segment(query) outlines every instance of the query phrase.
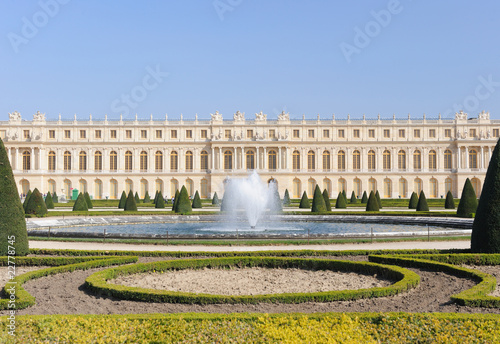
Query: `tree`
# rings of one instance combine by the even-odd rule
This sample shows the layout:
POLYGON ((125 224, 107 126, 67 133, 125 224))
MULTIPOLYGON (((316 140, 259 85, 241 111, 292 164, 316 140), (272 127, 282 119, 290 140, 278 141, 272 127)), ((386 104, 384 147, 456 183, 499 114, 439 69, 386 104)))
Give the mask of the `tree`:
POLYGON ((213 197, 212 200, 212 205, 216 205, 218 206, 220 202, 218 197, 217 192, 215 192, 213 197))
POLYGON ((176 212, 176 209, 179 198, 179 190, 177 189, 174 196, 174 200, 172 206, 172 211, 176 212))
POLYGON ((160 209, 166 208, 165 207, 165 201, 161 191, 157 191, 156 197, 155 208, 160 209))
POLYGON ((368 202, 368 197, 366 191, 364 191, 362 196, 361 203, 364 204, 368 202))
POLYGON ((187 190, 185 186, 182 186, 181 190, 178 197, 179 201, 176 201, 176 205, 175 212, 177 213, 184 214, 188 214, 192 212, 191 201, 189 200, 189 196, 187 190))
POLYGON ((151 203, 151 200, 148 192, 147 189, 144 197, 143 202, 144 203, 151 203))
POLYGON ((2 140, 0 138, 0 220, 0 256, 8 256, 10 252, 17 256, 24 256, 29 254, 29 249, 24 209, 19 197, 18 191, 7 153, 2 140), (12 252, 12 245, 16 249, 12 252))
POLYGON ((318 185, 316 185, 314 192, 314 194, 312 204, 312 212, 318 213, 327 211, 324 198, 322 194, 318 185))
POLYGON ((80 192, 73 206, 73 211, 88 211, 88 205, 84 195, 80 192))
POLYGON ((382 209, 382 204, 380 196, 378 189, 375 194, 375 196, 377 200, 379 207, 379 209, 382 209))
POLYGON ((48 192, 46 197, 45 198, 45 202, 47 209, 54 209, 54 205, 52 197, 50 192, 48 192))
POLYGON ((30 190, 28 190, 28 193, 27 193, 24 201, 22 205, 23 205, 23 209, 26 210, 27 205, 32 194, 32 191, 30 190))
POLYGON ((411 209, 415 209, 417 208, 418 200, 418 194, 417 196, 416 192, 412 192, 409 202, 408 208, 411 209))
POLYGON ((291 202, 289 194, 288 189, 286 189, 284 194, 283 203, 284 206, 288 206, 292 203, 291 202))
POLYGON ((445 205, 444 208, 447 209, 455 209, 454 199, 450 190, 449 192, 448 190, 445 201, 445 205))
POLYGON ((54 192, 52 196, 53 203, 59 203, 58 200, 58 196, 56 192, 54 192))
POLYGON ((120 209, 124 209, 127 197, 127 193, 126 195, 125 191, 122 191, 121 198, 120 197, 118 208, 120 209))
POLYGON ((310 208, 310 203, 308 198, 307 195, 306 191, 304 191, 299 205, 299 208, 310 208))
POLYGON ((323 197, 325 202, 326 210, 326 211, 330 212, 331 210, 331 204, 328 192, 326 189, 323 192, 323 197))
POLYGON ((338 196, 336 200, 335 208, 340 209, 345 209, 347 207, 347 203, 342 193, 343 192, 339 192, 338 196))
POLYGON ((86 192, 84 193, 84 197, 87 203, 88 209, 93 209, 93 205, 89 194, 90 193, 86 192))
POLYGON ((465 182, 460 201, 457 210, 457 217, 465 217, 469 218, 474 216, 472 214, 476 213, 478 205, 477 196, 468 177, 465 182))
POLYGON ((201 199, 197 190, 193 199, 192 206, 192 208, 202 208, 202 204, 201 199))
POLYGON ((130 190, 125 203, 124 210, 125 211, 137 211, 137 206, 135 197, 132 191, 133 190, 130 190))
POLYGON ((485 177, 481 195, 474 220, 471 237, 471 251, 477 253, 500 253, 500 181, 500 143, 497 144, 491 156, 487 172, 485 177))
POLYGON ((366 207, 366 211, 378 211, 380 210, 379 205, 374 192, 372 191, 371 190, 367 203, 366 207))
POLYGON ((44 200, 43 197, 37 188, 35 188, 31 195, 27 205, 26 208, 25 213, 27 214, 31 214, 35 215, 39 217, 42 217, 46 215, 48 211, 44 200))
POLYGON ((352 204, 357 202, 357 199, 354 191, 353 190, 351 196, 350 201, 351 205, 352 204))
POLYGON ((135 197, 136 204, 140 203, 140 198, 137 192, 135 192, 134 199, 135 197))
POLYGON ((419 197, 416 209, 416 211, 429 211, 429 207, 427 203, 426 197, 424 191, 422 190, 419 197))

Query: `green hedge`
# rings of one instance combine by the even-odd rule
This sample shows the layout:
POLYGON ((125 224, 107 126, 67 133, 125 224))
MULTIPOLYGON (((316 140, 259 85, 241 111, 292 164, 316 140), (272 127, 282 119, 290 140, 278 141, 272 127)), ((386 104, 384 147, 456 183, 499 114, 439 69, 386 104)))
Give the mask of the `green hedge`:
POLYGON ((417 286, 421 278, 416 274, 406 269, 394 266, 386 266, 372 263, 321 259, 276 258, 252 257, 231 257, 229 258, 192 259, 135 264, 117 268, 108 269, 94 273, 86 279, 85 287, 95 293, 116 297, 122 299, 149 302, 160 302, 198 304, 229 303, 252 303, 269 302, 290 303, 313 302, 327 302, 341 300, 352 300, 395 295, 417 286), (328 270, 352 272, 367 274, 377 274, 386 278, 398 281, 390 286, 364 289, 305 293, 291 293, 256 295, 251 296, 247 295, 235 296, 202 294, 149 289, 110 284, 106 282, 117 277, 152 271, 161 273, 171 270, 213 268, 229 268, 234 266, 241 267, 290 268, 298 268, 312 270, 328 270))

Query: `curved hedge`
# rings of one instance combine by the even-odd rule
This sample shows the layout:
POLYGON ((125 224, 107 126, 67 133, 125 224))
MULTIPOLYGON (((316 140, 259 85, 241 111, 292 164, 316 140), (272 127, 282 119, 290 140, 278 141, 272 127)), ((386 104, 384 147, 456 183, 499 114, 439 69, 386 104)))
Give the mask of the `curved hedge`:
POLYGON ((192 304, 241 303, 277 302, 282 303, 325 302, 391 296, 415 287, 419 284, 420 278, 417 274, 401 267, 381 265, 374 263, 319 259, 278 258, 256 257, 229 257, 227 258, 191 259, 135 264, 96 272, 86 279, 85 287, 95 293, 111 296, 122 299, 149 302, 183 303, 192 304), (107 281, 117 277, 152 271, 163 273, 170 270, 213 268, 228 268, 233 266, 242 267, 289 268, 297 268, 313 270, 329 270, 375 274, 397 281, 390 286, 355 290, 348 290, 306 293, 293 293, 233 296, 190 293, 132 287, 107 283, 107 281))

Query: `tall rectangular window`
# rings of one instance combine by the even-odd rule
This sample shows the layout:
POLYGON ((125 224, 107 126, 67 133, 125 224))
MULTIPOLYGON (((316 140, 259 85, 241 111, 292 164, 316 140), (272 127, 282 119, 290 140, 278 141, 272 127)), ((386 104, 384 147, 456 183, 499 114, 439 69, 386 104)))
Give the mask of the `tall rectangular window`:
POLYGON ((451 138, 451 129, 446 129, 445 128, 444 133, 445 138, 451 138))
POLYGON ((24 139, 28 139, 30 136, 30 131, 28 130, 23 130, 23 135, 24 139))
POLYGON ((368 133, 369 138, 375 138, 375 131, 374 129, 370 129, 369 128, 368 133))
POLYGON ((405 130, 403 129, 399 129, 399 138, 405 138, 405 130))
POLYGON ((314 130, 313 129, 309 129, 308 132, 308 138, 313 138, 315 137, 314 132, 314 130))
POLYGON ((360 138, 360 130, 358 129, 354 129, 353 132, 353 137, 356 138, 360 138))
POLYGON ((206 139, 207 137, 207 130, 201 130, 200 135, 200 136, 202 139, 206 139))
POLYGON ((429 129, 429 137, 431 138, 435 138, 436 136, 436 130, 434 129, 429 129))
POLYGON ((80 130, 80 139, 85 139, 86 137, 86 130, 80 130))
POLYGON ((156 139, 161 139, 162 137, 162 130, 156 130, 156 139))
POLYGON ((231 130, 225 130, 225 138, 229 139, 230 137, 231 139, 231 130))
POLYGON ((117 131, 115 130, 110 130, 110 138, 115 139, 117 138, 117 131))
POLYGON ((147 130, 141 130, 141 139, 146 139, 147 137, 147 130))
POLYGON ((339 129, 338 132, 338 138, 344 138, 345 136, 345 134, 344 129, 339 129))
POLYGON ((471 138, 475 138, 476 136, 476 129, 470 129, 470 136, 471 138))
POLYGON ((384 138, 390 138, 390 131, 389 129, 385 129, 384 128, 383 133, 384 138))
POLYGON ((186 139, 192 139, 192 130, 190 129, 188 130, 186 130, 186 139))
POLYGON ((329 136, 329 131, 328 129, 324 129, 323 132, 323 138, 329 138, 330 134, 329 136))
POLYGON ((100 139, 102 138, 102 134, 101 130, 95 130, 95 137, 96 139, 100 139))
POLYGON ((127 139, 131 139, 132 137, 132 130, 126 130, 126 137, 127 139))
POLYGON ((177 130, 171 130, 171 139, 177 139, 177 130))
POLYGON ((64 130, 64 135, 65 139, 70 139, 71 137, 71 131, 69 130, 64 130))
POLYGON ((55 130, 49 130, 49 137, 50 139, 54 139, 55 137, 55 130))
POLYGON ((299 130, 300 129, 293 129, 293 138, 298 138, 300 137, 299 130))
POLYGON ((269 137, 270 139, 274 139, 276 137, 275 130, 276 129, 270 129, 269 132, 269 137))
POLYGON ((500 135, 500 130, 498 129, 493 129, 493 137, 499 137, 500 135))
POLYGON ((414 129, 414 138, 420 138, 420 129, 414 129))

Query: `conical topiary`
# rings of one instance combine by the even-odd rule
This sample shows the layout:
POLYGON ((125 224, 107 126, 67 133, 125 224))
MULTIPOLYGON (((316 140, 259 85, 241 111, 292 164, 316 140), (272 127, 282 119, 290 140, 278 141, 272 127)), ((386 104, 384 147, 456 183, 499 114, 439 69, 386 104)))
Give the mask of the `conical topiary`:
POLYGON ((416 192, 412 192, 409 202, 408 208, 411 209, 415 209, 417 208, 418 200, 418 194, 417 196, 416 192))
POLYGON ((140 198, 138 194, 138 192, 136 192, 134 196, 136 202, 136 206, 139 202, 140 204, 140 198))
POLYGON ((357 199, 354 191, 353 190, 351 196, 350 201, 351 205, 352 204, 357 202, 357 199))
POLYGON ((379 207, 379 209, 382 209, 382 204, 380 196, 378 189, 375 194, 375 196, 377 200, 379 207))
POLYGON ((416 209, 416 211, 429 211, 429 207, 427 203, 425 194, 423 190, 421 190, 416 209))
POLYGON ((125 211, 137 211, 137 206, 135 197, 132 191, 130 190, 125 203, 124 210, 125 211))
POLYGON ((336 200, 335 208, 339 209, 343 209, 347 208, 347 204, 342 192, 339 192, 338 196, 336 200))
POLYGON ((217 192, 215 192, 213 197, 212 200, 212 205, 216 205, 218 206, 220 202, 218 197, 217 192))
POLYGON ((475 253, 500 253, 500 143, 497 144, 491 156, 489 164, 484 181, 480 199, 476 211, 471 238, 471 251, 475 253))
POLYGON ((181 190, 178 197, 179 199, 180 200, 176 201, 176 205, 175 212, 177 213, 184 214, 188 214, 192 212, 191 201, 189 200, 189 196, 187 190, 185 186, 182 186, 181 190))
POLYGON ((172 211, 176 212, 176 209, 179 198, 179 190, 177 189, 174 196, 174 200, 172 206, 172 211))
POLYGON ((151 203, 151 200, 148 192, 146 189, 146 192, 144 196, 143 203, 151 203))
POLYGON ((73 211, 88 211, 88 205, 84 195, 80 192, 73 206, 73 211))
POLYGON ((192 206, 192 208, 202 208, 202 204, 201 199, 197 190, 193 199, 192 206))
POLYGON ((345 189, 343 191, 342 189, 342 194, 344 198, 344 199, 346 202, 347 205, 347 197, 345 189))
POLYGON ((31 214, 35 215, 39 217, 45 216, 47 213, 47 208, 44 201, 43 197, 37 188, 35 188, 29 199, 25 212, 27 214, 31 214))
POLYGON ((361 203, 364 204, 368 202, 368 197, 366 191, 364 191, 362 196, 361 203))
POLYGON ((27 233, 24 209, 19 197, 18 191, 7 153, 2 140, 0 138, 0 220, 0 256, 6 256, 10 255, 23 256, 29 254, 29 250, 27 233), (16 249, 12 253, 12 245, 16 249))
POLYGON ((465 182, 461 197, 460 202, 457 209, 457 217, 467 217, 469 218, 473 216, 472 214, 476 213, 478 203, 477 199, 476 194, 468 177, 465 182))
POLYGON ((23 209, 26 210, 26 207, 32 194, 32 191, 30 190, 28 190, 28 193, 27 193, 23 203, 22 206, 23 204, 23 209))
POLYGON ((165 207, 165 201, 161 191, 157 191, 155 206, 155 208, 160 209, 166 208, 165 207))
POLYGON ((445 201, 445 205, 444 208, 447 209, 455 209, 455 205, 453 196, 452 195, 451 191, 448 191, 446 197, 445 201))
POLYGON ((323 192, 323 197, 325 202, 326 210, 327 211, 331 211, 331 204, 328 192, 326 189, 323 192))
POLYGON ((371 190, 367 203, 366 207, 366 211, 378 211, 380 210, 379 205, 374 192, 372 191, 371 190))
POLYGON ((160 191, 157 190, 155 194, 155 196, 153 202, 155 205, 156 205, 158 197, 160 191))
POLYGON ((313 198, 311 211, 315 213, 319 213, 327 211, 324 198, 322 194, 318 185, 316 185, 313 198))
POLYGON ((93 206, 90 196, 88 192, 85 192, 84 195, 84 197, 87 203, 88 209, 92 209, 93 207, 93 206))
POLYGON ((59 203, 58 200, 58 196, 56 192, 54 192, 52 196, 53 203, 59 203))
POLYGON ((48 192, 46 197, 45 198, 45 202, 47 209, 54 209, 54 205, 52 197, 50 192, 48 192))
POLYGON ((122 191, 121 198, 120 197, 118 208, 120 209, 124 209, 127 197, 127 193, 126 195, 125 191, 122 191))
POLYGON ((306 191, 304 191, 299 205, 299 208, 310 208, 310 203, 308 198, 307 195, 306 191))
POLYGON ((290 198, 289 193, 287 188, 284 193, 283 201, 283 205, 285 206, 289 206, 291 203, 291 202, 290 198))

